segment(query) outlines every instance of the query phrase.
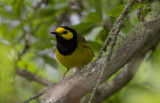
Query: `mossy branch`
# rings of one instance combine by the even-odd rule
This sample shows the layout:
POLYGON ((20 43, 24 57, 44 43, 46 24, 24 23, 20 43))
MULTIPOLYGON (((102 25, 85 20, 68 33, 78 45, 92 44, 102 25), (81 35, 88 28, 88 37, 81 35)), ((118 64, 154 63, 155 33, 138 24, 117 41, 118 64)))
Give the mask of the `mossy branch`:
MULTIPOLYGON (((129 0, 126 6, 125 7, 125 8, 114 24, 109 34, 109 36, 105 42, 100 52, 99 57, 100 59, 103 54, 103 52, 105 52, 107 47, 109 44, 110 40, 112 40, 111 42, 111 46, 110 46, 108 55, 107 56, 106 62, 110 61, 111 56, 113 51, 113 49, 116 43, 118 35, 121 29, 124 25, 124 18, 129 12, 133 4, 133 0, 129 0), (114 38, 111 38, 112 37, 114 38)), ((93 91, 89 101, 88 103, 91 103, 93 99, 97 89, 100 83, 103 73, 105 68, 102 68, 101 72, 100 72, 98 80, 97 78, 97 83, 93 91)))
MULTIPOLYGON (((113 79, 106 83, 105 83, 98 88, 98 90, 95 95, 94 100, 93 98, 94 103, 100 103, 107 99, 108 98, 116 92, 122 88, 127 84, 129 83, 132 78, 133 78, 137 71, 144 57, 144 55, 140 56, 138 56, 136 57, 128 63, 127 64, 119 74, 113 79)), ((83 103, 88 103, 89 97, 86 97, 82 99, 83 103)))

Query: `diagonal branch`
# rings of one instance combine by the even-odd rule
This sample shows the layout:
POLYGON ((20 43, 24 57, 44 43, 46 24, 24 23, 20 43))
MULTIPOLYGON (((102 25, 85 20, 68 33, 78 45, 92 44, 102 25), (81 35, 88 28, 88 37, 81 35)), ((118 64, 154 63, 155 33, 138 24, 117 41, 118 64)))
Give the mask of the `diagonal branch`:
MULTIPOLYGON (((125 8, 114 24, 112 29, 111 30, 109 34, 109 36, 105 42, 100 52, 99 57, 101 57, 101 56, 106 49, 109 43, 109 40, 112 39, 111 36, 113 36, 113 40, 112 42, 111 40, 111 45, 109 49, 109 52, 107 56, 106 62, 110 61, 111 56, 113 51, 113 49, 117 40, 117 37, 121 29, 124 24, 124 18, 129 12, 133 4, 133 0, 129 0, 126 6, 125 7, 125 8)), ((91 103, 94 97, 94 93, 95 94, 98 87, 100 83, 103 73, 105 68, 103 68, 100 73, 100 75, 98 79, 97 78, 97 83, 93 91, 89 101, 88 103, 91 103)))
MULTIPOLYGON (((50 86, 48 85, 54 84, 52 82, 48 80, 34 74, 26 70, 22 69, 20 69, 20 68, 16 66, 16 70, 17 74, 30 80, 33 80, 45 86, 50 86)), ((21 53, 18 54, 18 58, 17 58, 16 62, 20 60, 23 55, 27 52, 28 52, 28 51, 30 47, 29 42, 26 38, 24 48, 21 53)))
POLYGON ((45 86, 49 86, 50 85, 54 83, 50 81, 39 76, 32 73, 28 71, 23 69, 17 68, 17 74, 30 80, 36 81, 37 82, 45 86))
MULTIPOLYGON (((116 35, 118 35, 119 31, 120 31, 124 24, 124 19, 125 17, 129 12, 133 4, 133 1, 135 0, 129 0, 123 11, 119 17, 118 17, 113 26, 110 32, 109 31, 109 36, 108 37, 104 43, 103 47, 102 47, 100 52, 99 57, 100 58, 104 52, 105 52, 108 45, 109 45, 109 40, 110 42, 112 38, 110 37, 114 35, 115 35, 115 37, 118 37, 116 35)), ((112 45, 115 45, 114 41, 112 45)), ((115 39, 117 38, 115 38, 113 38, 115 39)))
MULTIPOLYGON (((100 103, 108 98, 113 94, 122 88, 129 83, 132 78, 133 78, 136 73, 136 72, 138 69, 143 59, 143 56, 139 56, 135 58, 127 64, 123 70, 113 79, 107 83, 106 83, 99 87, 98 91, 97 91, 93 100, 96 103, 100 103)), ((87 103, 89 98, 84 98, 84 103, 87 103)))
POLYGON ((49 88, 46 89, 40 92, 26 100, 21 103, 28 103, 32 100, 37 98, 44 94, 49 88))

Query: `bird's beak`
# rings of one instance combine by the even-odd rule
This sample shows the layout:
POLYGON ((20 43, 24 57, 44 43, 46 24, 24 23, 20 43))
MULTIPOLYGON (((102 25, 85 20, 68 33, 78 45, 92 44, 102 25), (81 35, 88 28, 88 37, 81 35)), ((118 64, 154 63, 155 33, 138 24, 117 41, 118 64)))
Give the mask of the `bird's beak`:
POLYGON ((52 32, 50 33, 56 35, 61 34, 57 32, 52 32))

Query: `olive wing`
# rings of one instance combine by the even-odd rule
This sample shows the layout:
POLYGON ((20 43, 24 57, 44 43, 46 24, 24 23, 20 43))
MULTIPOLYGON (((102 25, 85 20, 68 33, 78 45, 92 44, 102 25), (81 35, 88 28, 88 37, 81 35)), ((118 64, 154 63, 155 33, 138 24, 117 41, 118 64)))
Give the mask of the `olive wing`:
POLYGON ((89 48, 92 52, 92 53, 94 57, 94 52, 92 50, 88 45, 84 37, 78 34, 77 35, 77 41, 81 43, 85 48, 89 48))

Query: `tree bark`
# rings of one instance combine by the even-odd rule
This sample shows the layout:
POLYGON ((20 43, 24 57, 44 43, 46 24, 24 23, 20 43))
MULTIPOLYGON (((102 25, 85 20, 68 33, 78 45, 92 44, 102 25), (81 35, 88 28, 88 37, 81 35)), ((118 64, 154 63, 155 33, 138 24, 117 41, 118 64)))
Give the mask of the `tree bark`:
MULTIPOLYGON (((128 84, 131 79, 133 78, 136 73, 138 69, 141 64, 142 60, 143 62, 144 55, 140 55, 142 56, 138 56, 136 57, 128 63, 127 64, 123 69, 117 76, 116 74, 116 77, 108 82, 101 85, 98 89, 98 90, 95 95, 94 100, 93 98, 94 103, 100 103, 107 99, 108 98, 116 92, 120 90, 122 88, 127 84, 128 84)), ((83 97, 82 103, 88 103, 88 101, 90 97, 85 97, 84 99, 83 97)))

